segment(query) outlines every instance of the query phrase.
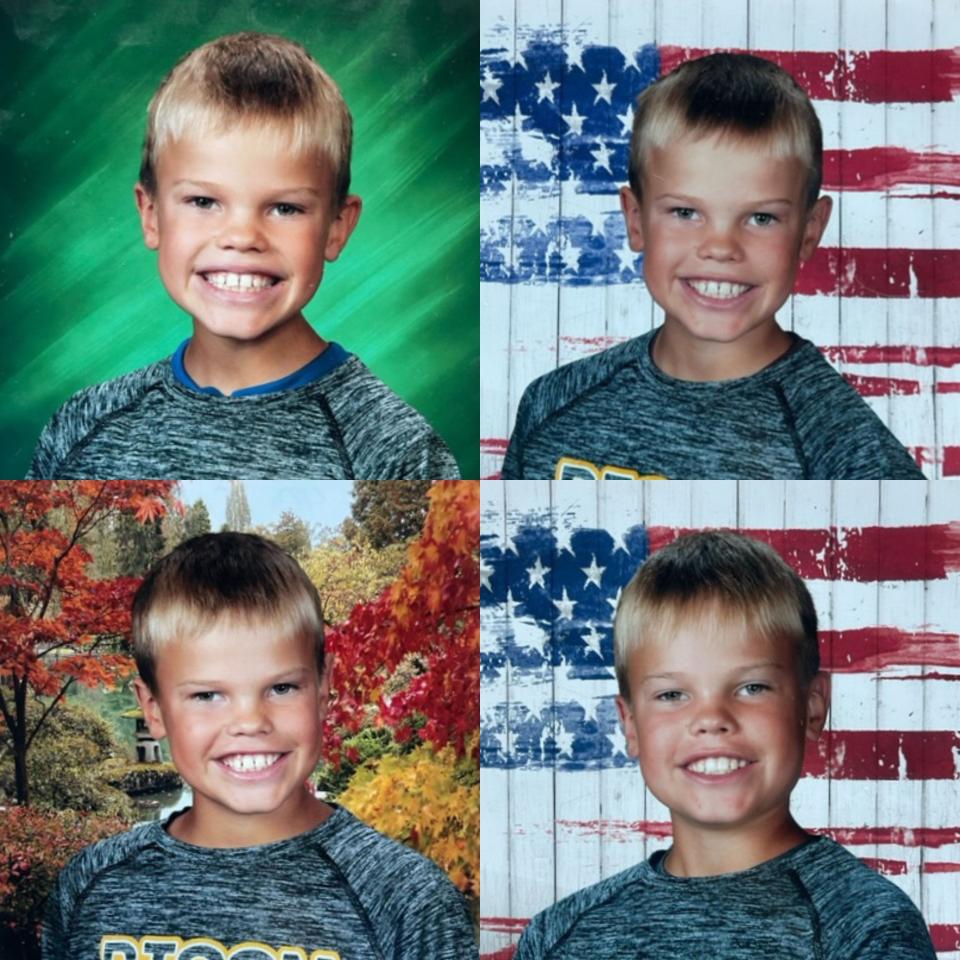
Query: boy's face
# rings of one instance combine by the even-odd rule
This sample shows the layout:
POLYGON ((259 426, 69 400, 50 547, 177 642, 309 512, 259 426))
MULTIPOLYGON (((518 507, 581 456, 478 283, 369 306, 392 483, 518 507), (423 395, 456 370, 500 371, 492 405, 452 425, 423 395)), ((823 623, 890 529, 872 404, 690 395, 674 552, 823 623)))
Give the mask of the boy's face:
POLYGON ((173 761, 195 794, 192 813, 207 845, 234 845, 217 839, 242 834, 245 844, 268 842, 309 829, 311 799, 303 785, 320 758, 322 726, 328 703, 330 661, 323 677, 318 676, 312 639, 303 636, 277 637, 267 623, 244 623, 222 618, 197 638, 171 641, 158 652, 155 693, 137 680, 137 693, 152 735, 168 738, 173 761))
POLYGON ((664 147, 651 149, 644 166, 642 203, 628 186, 620 191, 631 249, 644 253, 643 269, 645 282, 653 298, 666 312, 666 322, 692 341, 748 345, 752 336, 766 336, 775 322, 775 315, 792 291, 799 263, 812 257, 829 217, 831 201, 824 196, 809 211, 805 204, 806 172, 800 159, 772 157, 761 147, 730 136, 693 137, 688 134, 664 147))
POLYGON ((765 823, 777 826, 789 813, 789 796, 801 773, 806 738, 816 740, 825 722, 828 699, 827 678, 820 673, 806 694, 801 690, 793 650, 787 641, 770 642, 717 610, 713 614, 684 622, 670 638, 652 639, 635 649, 629 660, 630 701, 618 696, 618 706, 630 755, 638 757, 644 779, 651 792, 672 811, 676 836, 681 830, 762 830, 765 823))
POLYGON ((282 148, 282 142, 250 122, 221 135, 171 142, 162 149, 158 163, 156 196, 149 195, 139 183, 135 190, 146 246, 159 251, 158 264, 163 283, 172 298, 208 333, 231 340, 250 341, 270 333, 289 319, 299 317, 320 283, 325 262, 337 259, 359 217, 360 199, 350 196, 338 213, 333 208, 330 166, 310 155, 297 155, 282 148))

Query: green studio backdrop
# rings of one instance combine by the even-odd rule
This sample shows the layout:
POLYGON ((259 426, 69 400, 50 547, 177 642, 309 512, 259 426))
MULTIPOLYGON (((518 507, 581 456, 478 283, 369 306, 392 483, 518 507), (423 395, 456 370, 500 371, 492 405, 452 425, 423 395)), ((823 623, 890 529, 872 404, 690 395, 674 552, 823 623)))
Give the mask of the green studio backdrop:
POLYGON ((476 0, 328 0, 320 2, 215 2, 204 0, 142 4, 130 0, 28 3, 0 0, 0 313, 3 323, 0 476, 23 477, 43 423, 72 392, 169 355, 191 331, 190 318, 171 301, 160 281, 153 252, 144 247, 133 199, 148 101, 163 76, 186 51, 217 36, 242 30, 272 31, 302 43, 338 82, 355 119, 352 190, 364 199, 359 227, 339 260, 327 267, 321 287, 304 312, 318 332, 355 353, 386 383, 424 414, 452 447, 464 477, 478 477, 479 361, 475 80, 479 22, 476 0))

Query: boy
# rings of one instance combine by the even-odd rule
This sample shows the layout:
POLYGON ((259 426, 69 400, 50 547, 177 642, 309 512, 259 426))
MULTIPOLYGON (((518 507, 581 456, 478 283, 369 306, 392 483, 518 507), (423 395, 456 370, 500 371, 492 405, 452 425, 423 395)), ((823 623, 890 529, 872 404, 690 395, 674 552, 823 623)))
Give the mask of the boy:
POLYGON ((323 720, 327 711, 332 660, 324 655, 321 605, 314 587, 295 561, 276 546, 254 535, 222 532, 187 540, 156 565, 139 588, 133 607, 133 646, 139 674, 135 690, 152 735, 167 738, 173 761, 193 792, 193 806, 165 822, 140 827, 87 848, 64 869, 48 907, 42 946, 44 960, 224 960, 457 960, 477 954, 464 899, 434 864, 359 822, 345 809, 316 800, 306 781, 320 758, 323 720))
POLYGON ((805 740, 815 741, 824 727, 829 701, 829 681, 819 670, 816 611, 804 583, 771 548, 733 532, 708 532, 686 535, 647 559, 624 590, 614 621, 614 659, 620 691, 617 702, 630 756, 637 756, 646 786, 671 812, 674 845, 635 867, 570 896, 534 918, 521 939, 516 960, 712 957, 728 960, 902 960, 935 957, 923 920, 907 896, 832 840, 807 834, 790 815, 789 796, 802 771, 805 740))
POLYGON ((40 435, 29 478, 277 478, 290 477, 358 479, 455 478, 459 475, 451 453, 423 418, 338 344, 323 340, 301 313, 318 289, 326 262, 336 260, 357 224, 361 199, 349 193, 352 120, 337 86, 300 45, 277 36, 243 32, 211 41, 181 59, 151 100, 136 198, 145 244, 157 252, 161 278, 169 294, 193 319, 193 336, 165 360, 77 393, 60 408, 40 435))
POLYGON ((788 74, 772 63, 749 55, 723 53, 684 63, 638 97, 630 149, 629 184, 620 191, 630 249, 643 253, 644 280, 652 297, 665 311, 664 325, 648 334, 545 375, 530 384, 523 395, 503 467, 503 478, 804 478, 924 478, 906 450, 810 342, 780 328, 774 315, 791 293, 799 264, 810 260, 825 230, 832 200, 819 196, 822 164, 821 127, 809 99, 788 74))

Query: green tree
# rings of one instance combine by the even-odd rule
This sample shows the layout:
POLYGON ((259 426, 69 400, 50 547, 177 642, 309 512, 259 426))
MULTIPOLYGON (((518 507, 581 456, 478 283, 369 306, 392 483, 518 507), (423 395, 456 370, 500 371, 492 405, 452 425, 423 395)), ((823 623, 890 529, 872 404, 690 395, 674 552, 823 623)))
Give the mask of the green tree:
POLYGON ((184 540, 211 532, 211 521, 207 506, 202 499, 198 499, 186 512, 184 528, 184 540))
POLYGON ((243 482, 239 480, 231 480, 226 507, 226 515, 225 528, 232 531, 245 532, 251 528, 251 516, 243 482))
POLYGON ((113 521, 113 532, 116 545, 116 556, 117 574, 124 577, 141 576, 163 556, 166 550, 162 526, 163 517, 158 516, 144 523, 129 514, 120 514, 113 521))
POLYGON ((307 523, 290 511, 284 511, 277 522, 269 529, 268 535, 272 540, 297 559, 301 561, 307 557, 312 549, 310 527, 307 523))
POLYGON ((355 481, 351 511, 353 524, 346 527, 355 539, 357 530, 374 548, 378 549, 393 543, 406 542, 420 534, 428 509, 427 493, 432 481, 355 481))

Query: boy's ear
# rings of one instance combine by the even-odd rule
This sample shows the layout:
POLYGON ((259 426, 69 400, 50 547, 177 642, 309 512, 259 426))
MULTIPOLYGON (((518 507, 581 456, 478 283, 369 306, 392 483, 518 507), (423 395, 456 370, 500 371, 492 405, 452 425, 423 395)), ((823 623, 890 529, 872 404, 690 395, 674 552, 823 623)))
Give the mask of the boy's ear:
POLYGON ((147 685, 138 677, 134 682, 134 689, 137 700, 143 712, 146 723, 153 737, 159 740, 166 736, 166 732, 159 704, 154 694, 147 685))
POLYGON ((635 252, 642 252, 644 248, 640 204, 630 186, 625 186, 620 188, 620 199, 622 211, 625 218, 628 242, 631 249, 635 252))
POLYGON ((617 694, 616 703, 621 724, 627 744, 627 755, 635 758, 639 756, 638 737, 635 720, 633 716, 629 701, 617 694))
POLYGON ((828 196, 821 196, 808 212, 799 254, 800 262, 807 262, 812 256, 820 242, 829 220, 832 208, 832 199, 828 196))
POLYGON ((361 212, 362 204, 361 198, 356 195, 347 195, 330 227, 324 252, 325 260, 331 262, 337 259, 357 224, 361 212))
POLYGON ((826 723, 830 702, 830 675, 819 671, 811 681, 810 686, 807 692, 806 717, 804 724, 806 738, 814 742, 818 739, 826 723))
POLYGON ((157 216, 156 200, 139 181, 135 186, 135 198, 141 222, 145 245, 150 249, 159 249, 159 234, 157 216))
POLYGON ((326 651, 324 661, 324 667, 322 675, 320 679, 319 696, 319 710, 321 723, 325 720, 329 707, 331 699, 331 686, 334 661, 334 656, 330 653, 326 651))

